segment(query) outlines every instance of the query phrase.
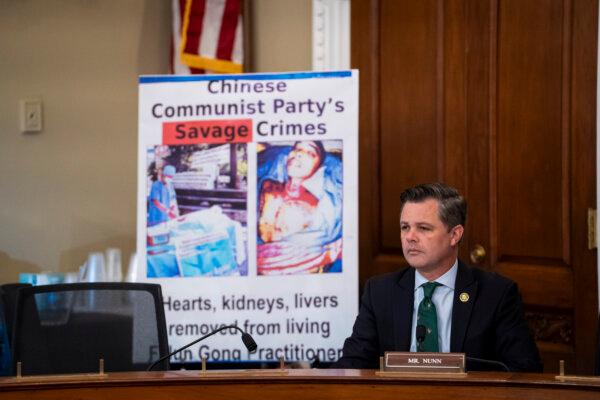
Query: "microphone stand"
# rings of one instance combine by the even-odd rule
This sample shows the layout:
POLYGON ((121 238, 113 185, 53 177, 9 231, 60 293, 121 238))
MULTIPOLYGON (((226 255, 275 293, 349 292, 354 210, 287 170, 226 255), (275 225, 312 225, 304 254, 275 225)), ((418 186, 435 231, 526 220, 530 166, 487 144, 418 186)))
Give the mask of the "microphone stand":
POLYGON ((257 345, 251 336, 236 325, 228 325, 219 328, 205 335, 182 347, 160 358, 149 366, 146 371, 150 371, 158 364, 176 354, 201 341, 223 330, 228 329, 236 329, 242 333, 242 340, 244 344, 250 353, 256 352, 257 345))

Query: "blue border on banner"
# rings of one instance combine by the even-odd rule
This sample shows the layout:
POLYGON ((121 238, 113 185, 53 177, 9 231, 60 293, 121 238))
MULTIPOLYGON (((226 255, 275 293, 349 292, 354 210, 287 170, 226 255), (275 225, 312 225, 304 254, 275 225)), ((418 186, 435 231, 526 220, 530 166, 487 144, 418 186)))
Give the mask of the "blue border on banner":
POLYGON ((197 81, 228 80, 281 80, 298 79, 321 78, 344 78, 352 76, 352 71, 348 70, 346 71, 332 71, 310 72, 276 73, 278 74, 243 74, 221 75, 181 75, 159 76, 139 76, 139 84, 163 83, 168 82, 193 82, 197 81))

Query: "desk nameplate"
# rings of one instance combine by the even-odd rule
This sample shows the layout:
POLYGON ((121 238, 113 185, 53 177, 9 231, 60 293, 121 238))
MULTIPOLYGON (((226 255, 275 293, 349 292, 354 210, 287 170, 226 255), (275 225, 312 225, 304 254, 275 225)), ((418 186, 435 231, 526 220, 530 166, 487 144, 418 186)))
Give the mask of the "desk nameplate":
POLYGON ((386 352, 384 356, 381 360, 380 373, 387 374, 387 373, 432 374, 438 375, 455 374, 465 375, 465 357, 464 353, 453 353, 401 352, 386 352))

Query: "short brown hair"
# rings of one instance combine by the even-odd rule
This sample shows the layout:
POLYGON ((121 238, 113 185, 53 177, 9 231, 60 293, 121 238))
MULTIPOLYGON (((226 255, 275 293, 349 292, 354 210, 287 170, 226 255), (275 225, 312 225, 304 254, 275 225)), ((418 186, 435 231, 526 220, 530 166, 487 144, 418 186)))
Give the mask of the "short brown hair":
POLYGON ((438 201, 439 205, 439 217, 449 230, 458 225, 466 226, 467 204, 465 200, 456 189, 438 181, 437 183, 431 183, 418 185, 407 189, 402 192, 400 196, 400 214, 406 202, 419 203, 429 199, 434 199, 438 201))

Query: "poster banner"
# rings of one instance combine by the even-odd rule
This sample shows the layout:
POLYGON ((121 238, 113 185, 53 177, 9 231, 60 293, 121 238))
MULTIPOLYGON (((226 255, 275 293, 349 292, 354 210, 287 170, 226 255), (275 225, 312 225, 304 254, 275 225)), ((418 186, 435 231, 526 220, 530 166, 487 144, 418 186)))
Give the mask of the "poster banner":
POLYGON ((251 334, 258 344, 258 352, 249 355, 236 331, 225 330, 172 358, 172 362, 198 362, 203 355, 210 361, 275 361, 280 357, 293 361, 336 361, 340 356, 344 339, 350 334, 358 308, 358 71, 353 71, 190 76, 141 76, 139 82, 139 128, 137 249, 145 280, 162 285, 170 347, 175 349, 221 326, 233 324, 251 334))

